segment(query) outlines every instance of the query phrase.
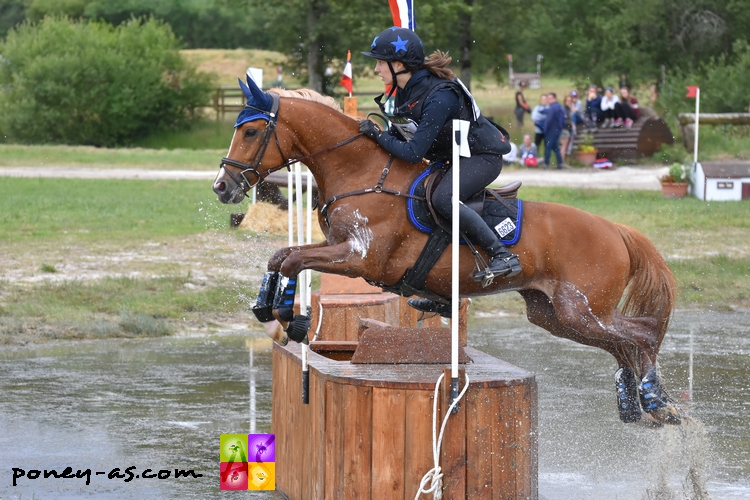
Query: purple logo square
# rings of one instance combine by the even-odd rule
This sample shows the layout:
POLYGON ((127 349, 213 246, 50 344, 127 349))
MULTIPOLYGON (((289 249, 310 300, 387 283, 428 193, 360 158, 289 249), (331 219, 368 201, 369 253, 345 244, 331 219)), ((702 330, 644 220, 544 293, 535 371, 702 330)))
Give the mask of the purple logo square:
POLYGON ((256 462, 275 462, 275 434, 248 434, 248 460, 256 462))

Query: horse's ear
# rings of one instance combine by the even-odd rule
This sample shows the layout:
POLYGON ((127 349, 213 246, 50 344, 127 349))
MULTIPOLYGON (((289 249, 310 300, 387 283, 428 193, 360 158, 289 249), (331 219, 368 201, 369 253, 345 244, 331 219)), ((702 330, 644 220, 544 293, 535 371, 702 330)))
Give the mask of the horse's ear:
POLYGON ((247 74, 247 85, 240 79, 238 79, 241 88, 246 98, 248 103, 265 110, 270 111, 272 106, 272 99, 258 87, 254 81, 247 74))

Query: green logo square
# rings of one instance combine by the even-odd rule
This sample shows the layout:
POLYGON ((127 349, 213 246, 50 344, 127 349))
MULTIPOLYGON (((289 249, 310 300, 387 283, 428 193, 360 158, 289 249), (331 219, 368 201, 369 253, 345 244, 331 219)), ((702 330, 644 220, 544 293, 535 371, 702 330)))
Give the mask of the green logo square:
POLYGON ((247 462, 248 452, 248 434, 220 434, 220 462, 247 462))

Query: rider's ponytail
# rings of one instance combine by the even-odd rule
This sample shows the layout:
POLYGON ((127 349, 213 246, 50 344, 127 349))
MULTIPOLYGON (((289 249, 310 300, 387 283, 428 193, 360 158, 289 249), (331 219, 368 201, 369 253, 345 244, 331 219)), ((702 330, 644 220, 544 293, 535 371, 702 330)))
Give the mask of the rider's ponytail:
POLYGON ((423 68, 427 69, 437 77, 453 81, 455 79, 455 75, 449 66, 452 61, 451 56, 446 52, 437 50, 424 60, 423 68))

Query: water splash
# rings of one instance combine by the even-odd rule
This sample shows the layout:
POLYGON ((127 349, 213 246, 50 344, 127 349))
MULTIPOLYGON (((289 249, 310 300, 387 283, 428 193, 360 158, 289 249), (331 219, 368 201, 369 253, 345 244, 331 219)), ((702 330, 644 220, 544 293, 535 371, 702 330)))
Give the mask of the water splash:
POLYGON ((689 416, 683 415, 682 425, 678 426, 668 426, 658 431, 658 436, 655 443, 656 449, 652 457, 652 466, 655 476, 652 482, 653 487, 647 489, 643 500, 710 500, 710 496, 706 488, 708 460, 711 454, 709 440, 703 423, 689 416), (674 478, 682 478, 680 483, 675 484, 674 478))

